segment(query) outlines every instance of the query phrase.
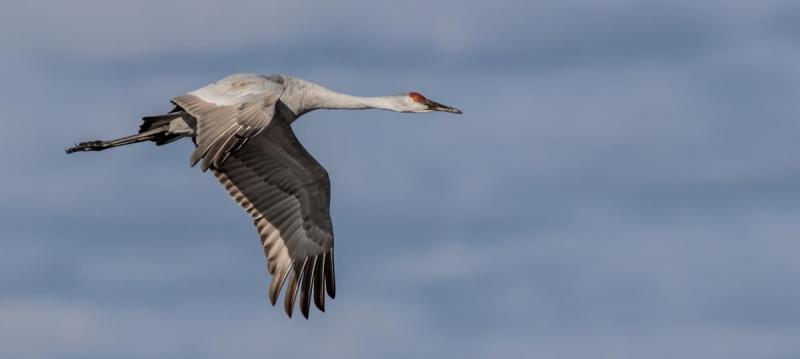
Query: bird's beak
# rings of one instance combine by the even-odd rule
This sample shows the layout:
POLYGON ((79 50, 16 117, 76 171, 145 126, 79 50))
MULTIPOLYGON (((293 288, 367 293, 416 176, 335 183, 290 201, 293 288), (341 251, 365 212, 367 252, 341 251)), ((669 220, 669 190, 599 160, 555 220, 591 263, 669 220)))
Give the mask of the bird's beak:
POLYGON ((462 114, 464 113, 460 110, 456 108, 447 106, 433 101, 428 100, 426 104, 427 104, 430 110, 435 111, 447 112, 452 113, 458 114, 462 114))

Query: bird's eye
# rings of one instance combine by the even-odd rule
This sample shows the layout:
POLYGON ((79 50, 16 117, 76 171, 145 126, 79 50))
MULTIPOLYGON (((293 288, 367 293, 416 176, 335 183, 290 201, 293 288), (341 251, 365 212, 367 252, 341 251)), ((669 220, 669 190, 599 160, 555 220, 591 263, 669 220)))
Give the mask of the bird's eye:
POLYGON ((413 92, 409 93, 409 95, 412 99, 414 101, 420 103, 424 103, 426 99, 424 96, 417 92, 413 92))

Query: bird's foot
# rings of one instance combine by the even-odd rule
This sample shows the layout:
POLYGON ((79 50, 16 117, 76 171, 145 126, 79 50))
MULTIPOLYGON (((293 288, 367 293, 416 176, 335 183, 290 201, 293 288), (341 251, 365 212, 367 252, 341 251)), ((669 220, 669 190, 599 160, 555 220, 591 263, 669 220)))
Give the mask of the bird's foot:
POLYGON ((64 151, 68 154, 75 152, 82 151, 100 151, 108 148, 107 142, 102 141, 98 140, 96 141, 92 141, 82 142, 77 144, 73 147, 67 149, 64 151))

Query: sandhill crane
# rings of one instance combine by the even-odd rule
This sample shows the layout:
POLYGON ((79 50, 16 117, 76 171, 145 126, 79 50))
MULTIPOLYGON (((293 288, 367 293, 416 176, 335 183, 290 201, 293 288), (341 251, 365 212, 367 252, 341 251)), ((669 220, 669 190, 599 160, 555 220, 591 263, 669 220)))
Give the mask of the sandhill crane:
POLYGON ((203 172, 210 169, 237 203, 253 217, 267 260, 267 268, 272 277, 269 289, 269 299, 274 306, 287 279, 283 307, 291 318, 298 290, 301 314, 307 319, 312 295, 316 307, 324 312, 325 292, 331 298, 335 298, 333 235, 330 214, 330 184, 327 171, 307 152, 294 135, 291 125, 301 115, 316 109, 380 109, 399 112, 423 112, 440 111, 461 114, 460 110, 434 102, 416 92, 380 97, 359 97, 338 93, 304 80, 283 75, 236 74, 172 99, 175 109, 164 115, 144 117, 138 134, 108 141, 83 142, 65 151, 69 153, 80 151, 97 151, 148 140, 163 145, 185 137, 191 137, 196 146, 190 158, 191 167, 199 163, 203 172))

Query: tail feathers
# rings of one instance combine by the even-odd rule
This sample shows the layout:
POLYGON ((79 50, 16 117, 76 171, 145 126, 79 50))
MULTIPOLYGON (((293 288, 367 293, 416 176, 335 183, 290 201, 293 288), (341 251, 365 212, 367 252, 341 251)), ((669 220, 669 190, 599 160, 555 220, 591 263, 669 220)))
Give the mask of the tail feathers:
POLYGON ((143 133, 156 128, 160 128, 166 126, 167 130, 163 132, 152 140, 157 143, 155 145, 161 145, 169 143, 186 136, 186 132, 190 130, 189 124, 193 117, 184 111, 177 107, 170 113, 161 115, 142 117, 143 122, 140 127, 139 133, 143 133), (171 131, 176 125, 180 128, 175 128, 175 131, 171 131), (183 120, 181 121, 172 122, 177 119, 183 120), (183 124, 186 126, 179 126, 183 124))
POLYGON ((151 116, 147 116, 142 118, 143 123, 141 125, 139 129, 139 133, 145 132, 154 128, 169 124, 174 119, 182 117, 186 115, 186 113, 182 111, 174 111, 167 114, 151 116))

